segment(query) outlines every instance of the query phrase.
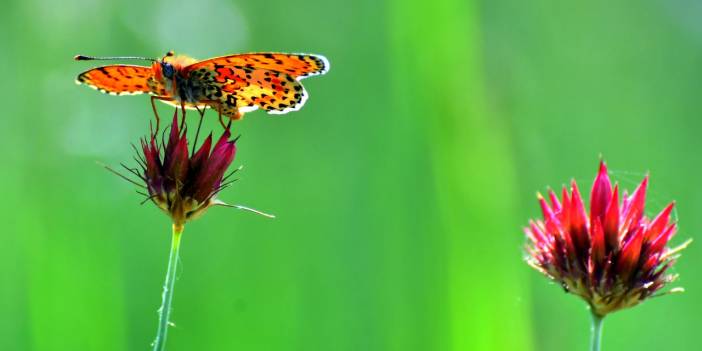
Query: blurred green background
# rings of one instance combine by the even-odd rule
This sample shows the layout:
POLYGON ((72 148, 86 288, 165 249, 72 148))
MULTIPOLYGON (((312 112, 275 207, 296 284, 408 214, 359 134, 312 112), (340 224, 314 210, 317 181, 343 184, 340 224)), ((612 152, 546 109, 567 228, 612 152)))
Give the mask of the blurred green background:
MULTIPOLYGON (((647 213, 658 212, 669 200, 677 199, 681 231, 674 244, 702 231, 702 192, 698 188, 701 171, 702 5, 691 0, 600 1, 441 0, 339 1, 154 1, 29 0, 4 2, 0 17, 2 125, 0 135, 4 166, 1 171, 0 350, 147 350, 154 337, 170 238, 169 220, 151 204, 142 205, 134 187, 97 166, 96 161, 112 165, 132 159, 131 143, 146 133, 151 112, 147 97, 111 97, 72 83, 76 75, 92 65, 71 61, 74 54, 159 56, 171 49, 200 58, 232 53, 264 50, 321 53, 331 59, 331 73, 304 81, 311 97, 303 110, 278 118, 254 111, 235 127, 242 136, 234 165, 246 165, 237 182, 220 198, 278 214, 275 221, 220 207, 186 227, 167 350, 587 350, 589 317, 584 304, 524 265, 522 225, 539 214, 534 194, 577 178, 584 190, 590 187, 601 154, 609 163, 614 178, 630 190, 649 170, 652 177, 647 213)), ((699 317, 702 310, 702 254, 694 244, 675 268, 686 294, 656 299, 606 319, 604 350, 692 350, 699 344, 699 317)), ((206 129, 220 130, 213 115, 208 116, 206 129)))

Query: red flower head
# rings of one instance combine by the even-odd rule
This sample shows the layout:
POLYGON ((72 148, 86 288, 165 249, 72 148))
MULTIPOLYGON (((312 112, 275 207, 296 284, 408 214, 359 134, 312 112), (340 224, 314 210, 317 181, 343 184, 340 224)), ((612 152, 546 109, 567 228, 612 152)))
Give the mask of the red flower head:
POLYGON ((612 187, 605 163, 601 162, 599 172, 594 182, 591 194, 589 216, 575 181, 571 185, 570 194, 564 186, 560 202, 554 191, 549 191, 550 205, 540 194, 538 198, 543 214, 544 220, 532 220, 525 231, 529 241, 526 248, 528 253, 527 262, 533 267, 560 284, 568 292, 578 295, 589 303, 594 314, 600 316, 625 308, 634 306, 652 295, 666 284, 675 280, 677 275, 666 273, 677 258, 679 252, 687 246, 690 241, 674 249, 665 246, 678 229, 670 217, 675 203, 671 203, 651 220, 644 215, 645 196, 648 183, 648 175, 630 196, 625 192, 621 195, 617 185, 612 187))
POLYGON ((141 156, 142 171, 140 177, 145 181, 149 197, 154 203, 171 217, 176 225, 183 225, 186 221, 196 218, 205 212, 212 205, 223 204, 215 199, 216 194, 224 187, 223 182, 224 174, 234 158, 236 150, 235 140, 230 140, 231 133, 228 127, 213 147, 211 133, 205 140, 197 151, 189 154, 186 128, 180 129, 177 122, 177 114, 175 114, 170 130, 168 141, 159 143, 156 134, 152 132, 149 140, 142 139, 141 144, 142 151, 141 156))

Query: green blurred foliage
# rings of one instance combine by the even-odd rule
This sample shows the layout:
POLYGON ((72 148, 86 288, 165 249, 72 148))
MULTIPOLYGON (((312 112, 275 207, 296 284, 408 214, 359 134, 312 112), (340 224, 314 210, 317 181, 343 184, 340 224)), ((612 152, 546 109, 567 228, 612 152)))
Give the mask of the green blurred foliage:
MULTIPOLYGON (((533 193, 577 179, 584 190, 590 186, 600 155, 608 161, 616 181, 629 190, 649 171, 652 179, 648 213, 658 212, 670 199, 678 200, 681 242, 702 227, 702 194, 695 185, 700 173, 700 78, 702 71, 702 7, 692 1, 524 1, 512 0, 366 1, 153 1, 28 0, 4 2, 0 17, 2 126, 0 140, 4 160, 0 270, 0 350, 147 350, 154 337, 169 244, 169 221, 153 206, 141 202, 131 185, 103 170, 95 161, 115 165, 134 156, 129 143, 146 134, 151 113, 147 97, 112 97, 72 84, 77 73, 91 66, 70 60, 74 54, 159 56, 171 49, 200 58, 238 52, 267 50, 324 53, 333 64, 329 74, 304 81, 311 97, 303 110, 281 117, 253 112, 235 127, 242 136, 235 165, 246 165, 235 185, 220 196, 224 201, 249 205, 279 215, 274 221, 229 209, 217 208, 185 229, 168 350, 587 350, 589 319, 585 305, 523 264, 521 225, 539 213, 533 193)), ((605 350, 694 350, 701 306, 699 297, 701 272, 692 269, 702 258, 694 244, 675 268, 688 292, 651 301, 606 319, 604 343, 605 350)), ((204 129, 221 131, 213 115, 209 115, 204 129)))

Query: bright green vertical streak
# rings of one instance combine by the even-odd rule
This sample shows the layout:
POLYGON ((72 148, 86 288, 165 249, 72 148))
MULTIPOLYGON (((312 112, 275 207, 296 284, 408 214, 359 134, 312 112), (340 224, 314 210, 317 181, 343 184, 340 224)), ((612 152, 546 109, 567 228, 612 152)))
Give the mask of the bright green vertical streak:
MULTIPOLYGON (((2 155, 5 166, 0 173, 0 181, 4 186, 1 192, 3 200, 0 204, 0 222, 2 226, 0 230, 0 239, 3 243, 2 255, 0 255, 0 343, 1 347, 10 350, 21 350, 29 348, 29 339, 27 311, 27 261, 23 254, 25 239, 18 235, 21 227, 16 218, 20 215, 11 211, 23 198, 21 189, 13 185, 20 181, 22 173, 17 167, 13 167, 21 158, 21 152, 10 152, 2 155)), ((19 126, 19 121, 5 119, 0 130, 0 150, 9 150, 18 143, 19 136, 11 131, 19 126)), ((0 41, 8 51, 18 47, 6 41, 10 31, 0 23, 0 41)), ((6 64, 2 64, 0 68, 0 75, 9 80, 17 79, 19 75, 6 64)), ((6 113, 12 113, 18 110, 18 104, 7 101, 4 108, 6 113)), ((8 23, 10 15, 4 10, 0 15, 1 23, 8 23)), ((0 93, 5 93, 7 88, 0 86, 0 93)), ((13 6, 6 6, 5 10, 12 10, 13 6)), ((5 59, 12 55, 5 53, 5 59)))
MULTIPOLYGON (((118 248, 115 238, 120 233, 117 227, 101 225, 94 215, 105 201, 86 171, 94 169, 94 160, 66 157, 58 141, 65 129, 62 123, 68 116, 46 100, 66 100, 62 86, 47 85, 50 75, 56 75, 64 64, 57 62, 57 58, 70 55, 47 48, 61 44, 47 42, 45 33, 38 33, 32 25, 37 19, 24 11, 35 13, 30 6, 10 3, 3 14, 1 31, 3 35, 2 45, 6 50, 3 55, 3 77, 14 82, 35 82, 31 84, 18 83, 0 87, 3 108, 0 141, 5 166, 0 178, 3 185, 0 221, 4 229, 0 234, 4 254, 0 263, 0 348, 19 351, 32 350, 125 350, 124 330, 118 248)), ((65 28, 55 27, 53 33, 56 37, 66 33, 65 28)))
POLYGON ((426 137, 430 139, 436 190, 437 212, 441 214, 435 236, 446 238, 448 271, 447 280, 449 350, 529 350, 531 346, 525 305, 519 302, 524 296, 524 280, 520 277, 521 267, 519 244, 521 240, 514 211, 508 199, 515 196, 514 177, 504 126, 490 114, 484 103, 478 15, 472 1, 413 2, 393 1, 392 34, 394 50, 392 60, 397 67, 394 84, 396 108, 415 123, 423 123, 427 126, 426 137))

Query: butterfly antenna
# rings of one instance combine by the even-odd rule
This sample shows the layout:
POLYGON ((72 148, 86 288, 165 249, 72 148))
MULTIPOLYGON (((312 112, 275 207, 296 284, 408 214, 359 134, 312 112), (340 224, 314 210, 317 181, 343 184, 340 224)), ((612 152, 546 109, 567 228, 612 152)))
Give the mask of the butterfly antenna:
POLYGON ((80 55, 75 55, 74 60, 78 61, 101 60, 132 60, 130 59, 138 60, 144 60, 153 62, 157 61, 157 59, 142 57, 131 56, 113 57, 99 57, 80 55))

